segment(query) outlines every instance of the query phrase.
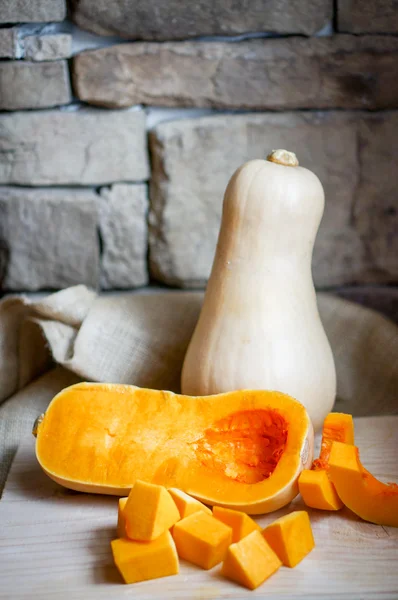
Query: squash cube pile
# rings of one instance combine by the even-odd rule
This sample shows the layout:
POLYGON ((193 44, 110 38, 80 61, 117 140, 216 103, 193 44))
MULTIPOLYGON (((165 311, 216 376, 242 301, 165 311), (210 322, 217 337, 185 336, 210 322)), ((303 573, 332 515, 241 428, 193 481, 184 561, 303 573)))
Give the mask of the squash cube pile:
POLYGON ((181 490, 173 488, 168 490, 162 486, 137 480, 128 497, 119 499, 117 529, 118 538, 110 542, 115 563, 126 584, 178 574, 180 558, 207 570, 222 562, 221 575, 251 590, 255 589, 279 569, 282 564, 293 567, 313 548, 314 542, 308 514, 303 511, 298 511, 276 521, 262 531, 259 525, 245 513, 227 508, 214 507, 213 511, 181 490))

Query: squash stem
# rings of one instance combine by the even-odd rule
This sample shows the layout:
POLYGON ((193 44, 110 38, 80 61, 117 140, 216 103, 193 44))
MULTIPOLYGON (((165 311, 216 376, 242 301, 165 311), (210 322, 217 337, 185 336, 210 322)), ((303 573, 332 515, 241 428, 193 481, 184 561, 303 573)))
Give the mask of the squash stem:
POLYGON ((37 417, 35 421, 32 429, 32 433, 34 437, 37 437, 38 431, 38 429, 44 418, 44 413, 43 413, 37 417))
POLYGON ((299 164, 298 160, 296 156, 293 152, 282 149, 271 150, 271 153, 267 156, 267 160, 284 166, 297 167, 299 164))

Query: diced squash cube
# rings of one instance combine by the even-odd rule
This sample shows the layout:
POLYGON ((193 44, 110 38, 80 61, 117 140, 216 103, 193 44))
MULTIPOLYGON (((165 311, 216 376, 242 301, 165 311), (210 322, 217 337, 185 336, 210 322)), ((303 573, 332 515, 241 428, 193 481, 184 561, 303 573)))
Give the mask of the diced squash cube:
POLYGON ((332 482, 330 480, 327 470, 303 470, 300 475, 298 482, 300 493, 306 505, 312 508, 324 510, 338 510, 342 508, 343 504, 338 495, 332 482))
POLYGON ((239 541, 251 532, 256 530, 261 531, 261 527, 252 519, 246 514, 242 512, 230 509, 215 506, 213 509, 213 516, 225 524, 232 528, 232 542, 234 543, 239 541))
POLYGON ((280 559, 285 566, 294 567, 313 549, 315 545, 309 517, 307 511, 296 511, 276 520, 262 531, 262 535, 280 559))
POLYGON ((141 541, 152 541, 161 535, 175 524, 180 518, 179 512, 172 498, 165 487, 137 480, 131 490, 124 508, 124 516, 126 523, 126 530, 127 536, 131 539, 141 541))
POLYGON ((210 515, 212 514, 211 510, 206 506, 202 503, 184 492, 176 488, 169 488, 168 490, 174 501, 179 511, 181 519, 182 519, 196 512, 201 511, 205 512, 210 515))
POLYGON ((260 585, 274 573, 279 569, 282 563, 279 558, 267 543, 259 531, 255 530, 238 542, 230 545, 221 569, 221 574, 230 579, 252 590, 256 588, 260 585))
POLYGON ((179 570, 179 562, 175 544, 169 531, 166 532, 151 542, 141 542, 130 540, 126 538, 116 539, 111 542, 114 561, 126 584, 173 575, 178 574, 179 570))
POLYGON ((119 538, 126 537, 127 533, 126 532, 126 523, 124 515, 124 510, 128 497, 122 497, 124 498, 119 498, 118 507, 117 533, 117 534, 119 538))
POLYGON ((232 529, 203 511, 199 511, 183 519, 176 524, 173 529, 173 535, 178 554, 182 558, 205 569, 210 569, 223 560, 228 547, 232 539, 232 529))

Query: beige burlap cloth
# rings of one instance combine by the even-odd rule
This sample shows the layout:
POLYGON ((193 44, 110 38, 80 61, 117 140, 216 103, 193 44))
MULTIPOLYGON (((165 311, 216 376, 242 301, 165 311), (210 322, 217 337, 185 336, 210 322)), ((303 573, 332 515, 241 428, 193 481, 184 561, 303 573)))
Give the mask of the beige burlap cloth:
MULTIPOLYGON (((80 380, 129 383, 140 386, 179 391, 179 380, 184 355, 198 317, 203 297, 202 293, 170 292, 151 294, 129 294, 101 297, 83 286, 75 286, 49 296, 35 304, 22 297, 10 297, 0 302, 0 403, 0 480, 0 494, 13 456, 22 438, 30 434, 34 418, 43 411, 53 396, 62 388, 80 380)), ((321 317, 335 356, 338 382, 338 391, 335 410, 360 415, 398 413, 398 328, 379 314, 331 295, 317 294, 321 317)))

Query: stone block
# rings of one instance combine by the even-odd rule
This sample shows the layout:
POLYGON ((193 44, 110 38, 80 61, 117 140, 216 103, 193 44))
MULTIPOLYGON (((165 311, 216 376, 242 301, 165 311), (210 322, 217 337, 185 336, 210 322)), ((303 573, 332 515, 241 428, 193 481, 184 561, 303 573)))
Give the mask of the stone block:
POLYGON ((117 181, 142 181, 148 179, 149 171, 144 111, 109 111, 97 109, 83 109, 75 111, 55 111, 19 112, 0 115, 0 183, 38 186, 43 185, 60 185, 65 184, 90 185, 105 184, 117 181))
POLYGON ((69 34, 56 34, 52 35, 38 35, 26 36, 24 39, 24 58, 33 61, 53 61, 68 58, 71 56, 72 44, 72 36, 69 34))
POLYGON ((390 36, 362 36, 338 35, 329 37, 305 38, 300 37, 257 39, 233 43, 223 42, 185 42, 121 44, 82 53, 74 58, 73 75, 75 94, 84 102, 115 108, 127 107, 136 104, 177 107, 185 106, 248 109, 337 108, 398 108, 398 83, 395 74, 398 55, 398 39, 390 36))
POLYGON ((337 0, 337 29, 342 32, 359 33, 398 33, 398 8, 396 0, 382 0, 378 1, 372 0, 337 0))
POLYGON ((376 276, 378 281, 389 282, 398 282, 398 207, 397 196, 398 178, 396 161, 394 153, 398 132, 398 115, 395 111, 388 113, 375 113, 366 117, 359 121, 358 140, 358 156, 360 175, 352 212, 352 221, 355 229, 360 235, 368 267, 368 271, 362 274, 360 283, 374 282, 376 276))
POLYGON ((50 188, 32 189, 13 187, 0 187, 0 254, 1 274, 0 289, 35 291, 43 288, 56 289, 81 283, 94 287, 98 286, 99 276, 99 248, 97 230, 97 195, 89 190, 50 188))
POLYGON ((100 193, 99 202, 99 226, 102 243, 101 268, 101 289, 125 289, 144 285, 148 283, 147 252, 147 222, 148 200, 147 186, 142 184, 116 184, 109 188, 103 188, 100 193))
POLYGON ((182 2, 178 0, 170 0, 166 2, 158 0, 136 0, 128 2, 124 0, 71 0, 72 18, 80 27, 101 35, 120 35, 125 38, 155 40, 186 39, 199 36, 230 36, 252 32, 299 33, 310 35, 320 30, 333 18, 333 2, 329 0, 302 0, 295 2, 288 0, 258 0, 243 4, 232 0, 203 0, 199 2, 182 2))
POLYGON ((65 20, 66 14, 66 0, 1 0, 0 5, 0 23, 48 22, 65 20))
POLYGON ((17 34, 15 28, 4 28, 0 30, 0 58, 17 58, 17 34))
POLYGON ((70 103, 72 99, 68 69, 66 61, 60 61, 49 63, 32 63, 21 61, 0 62, 0 110, 13 110, 47 108, 70 103))

